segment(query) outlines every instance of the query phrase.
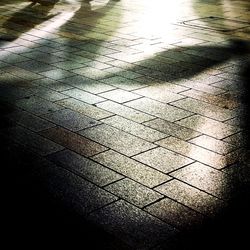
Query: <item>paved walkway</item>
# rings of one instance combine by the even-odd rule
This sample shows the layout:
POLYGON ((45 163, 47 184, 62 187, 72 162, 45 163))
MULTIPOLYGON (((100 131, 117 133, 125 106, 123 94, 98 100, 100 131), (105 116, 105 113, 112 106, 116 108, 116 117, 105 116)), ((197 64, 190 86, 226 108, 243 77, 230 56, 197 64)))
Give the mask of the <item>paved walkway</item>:
POLYGON ((3 177, 7 181, 9 221, 10 230, 7 234, 20 242, 41 244, 52 238, 58 243, 81 242, 83 249, 216 249, 236 242, 240 245, 245 240, 243 226, 247 219, 249 178, 247 125, 249 121, 249 56, 250 26, 248 1, 216 0, 152 0, 94 0, 89 3, 78 0, 37 1, 38 3, 22 0, 0 0, 0 83, 2 162, 2 168, 8 171, 3 177))

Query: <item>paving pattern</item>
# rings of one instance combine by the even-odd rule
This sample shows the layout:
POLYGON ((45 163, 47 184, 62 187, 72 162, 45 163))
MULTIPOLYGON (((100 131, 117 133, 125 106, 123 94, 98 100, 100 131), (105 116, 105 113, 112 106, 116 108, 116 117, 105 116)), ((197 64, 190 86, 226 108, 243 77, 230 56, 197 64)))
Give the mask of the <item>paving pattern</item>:
MULTIPOLYGON (((56 215, 62 207, 81 220, 108 235, 102 249, 178 249, 179 237, 221 217, 234 201, 243 197, 250 181, 248 131, 249 115, 250 27, 249 2, 244 0, 235 1, 229 0, 177 0, 173 1, 157 0, 95 0, 91 1, 75 0, 2 0, 0 4, 0 86, 1 120, 0 133, 5 167, 10 171, 10 181, 17 184, 10 196, 25 207, 21 211, 35 220, 43 213, 43 208, 54 209, 56 215), (45 201, 37 201, 42 194, 46 196, 45 201), (31 211, 43 204, 37 213, 31 211), (51 201, 60 206, 49 205, 51 201)), ((20 214, 12 217, 24 224, 20 214)), ((48 222, 47 228, 58 222, 48 222)), ((190 242, 184 240, 187 248, 190 242)), ((20 224, 18 231, 24 230, 20 224)), ((51 214, 45 209, 44 214, 51 214)))

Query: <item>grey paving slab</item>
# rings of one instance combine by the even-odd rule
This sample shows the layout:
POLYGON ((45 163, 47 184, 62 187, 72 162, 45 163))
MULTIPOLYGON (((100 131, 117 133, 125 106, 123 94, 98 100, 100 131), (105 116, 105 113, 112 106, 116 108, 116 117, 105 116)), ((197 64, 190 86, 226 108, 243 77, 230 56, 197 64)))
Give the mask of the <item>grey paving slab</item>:
POLYGON ((138 89, 146 86, 142 83, 136 80, 131 80, 121 76, 111 76, 113 77, 104 78, 106 79, 101 79, 101 81, 112 86, 129 91, 138 89))
POLYGON ((81 101, 77 100, 73 98, 69 98, 56 102, 56 103, 64 107, 75 111, 92 118, 97 120, 106 118, 112 116, 113 116, 113 114, 109 112, 94 106, 81 101))
POLYGON ((187 128, 179 125, 175 123, 164 120, 157 118, 155 119, 144 123, 144 124, 163 133, 164 133, 167 135, 174 136, 181 139, 186 140, 193 138, 199 135, 200 135, 200 133, 190 128, 187 128))
POLYGON ((104 74, 104 71, 99 69, 96 69, 92 67, 84 67, 80 68, 72 70, 70 71, 76 74, 81 75, 87 77, 91 79, 97 80, 103 78, 104 74))
POLYGON ((220 200, 215 197, 208 194, 180 181, 176 180, 172 180, 172 181, 166 183, 156 188, 156 190, 165 195, 201 213, 205 215, 212 216, 216 214, 224 205, 224 203, 220 200))
POLYGON ((103 93, 99 94, 99 96, 103 97, 110 100, 120 103, 122 103, 136 99, 140 98, 142 96, 120 89, 116 89, 103 93))
POLYGON ((53 102, 67 98, 69 96, 67 96, 63 94, 46 87, 44 87, 40 86, 42 87, 35 86, 37 87, 33 87, 34 91, 35 91, 35 95, 47 100, 53 102))
POLYGON ((57 68, 49 64, 43 62, 39 62, 34 60, 27 60, 29 61, 15 63, 15 67, 16 66, 23 69, 33 72, 37 73, 47 71, 56 69, 57 68))
POLYGON ((213 167, 219 169, 223 168, 224 167, 228 164, 227 159, 226 157, 206 149, 190 143, 179 139, 174 137, 168 137, 157 142, 157 144, 163 147, 190 158, 196 160, 213 167))
POLYGON ((82 90, 95 94, 115 89, 116 88, 112 86, 86 77, 85 76, 78 75, 71 77, 60 80, 65 83, 75 87, 82 90))
POLYGON ((193 229, 195 225, 197 226, 201 225, 204 220, 204 216, 197 212, 173 200, 168 198, 165 198, 161 200, 146 207, 145 210, 154 216, 159 218, 167 223, 172 225, 176 228, 181 229, 193 229))
POLYGON ((217 139, 222 139, 235 133, 239 131, 240 129, 236 127, 208 118, 199 115, 196 115, 189 117, 179 121, 177 121, 177 124, 188 128, 193 129, 199 132, 217 139))
POLYGON ((196 162, 194 163, 189 165, 183 168, 173 172, 170 175, 182 181, 200 189, 219 198, 221 198, 226 199, 230 197, 230 190, 232 190, 233 186, 233 184, 231 180, 230 181, 230 176, 222 172, 200 163, 196 162))
POLYGON ((54 198, 56 200, 60 200, 66 206, 70 206, 70 210, 71 209, 81 215, 85 215, 93 211, 117 200, 117 198, 113 195, 84 179, 60 167, 54 166, 49 166, 40 169, 40 175, 39 179, 43 180, 44 184, 54 198))
POLYGON ((107 147, 117 151, 128 156, 131 156, 147 150, 155 147, 155 145, 151 143, 145 141, 141 139, 120 130, 104 124, 91 128, 83 130, 80 134, 101 144, 107 147))
POLYGON ((188 98, 174 102, 170 103, 173 105, 177 107, 182 108, 191 112, 199 114, 219 121, 224 121, 226 120, 234 117, 234 113, 231 111, 227 109, 224 109, 214 105, 203 102, 191 98, 188 98))
POLYGON ((68 90, 73 88, 73 87, 65 83, 60 82, 49 78, 41 78, 43 79, 39 79, 32 82, 33 83, 37 85, 38 85, 49 88, 50 89, 57 91, 63 91, 68 90))
POLYGON ((31 96, 30 98, 26 98, 16 101, 16 105, 21 108, 32 113, 37 114, 45 114, 51 112, 57 111, 63 109, 63 107, 51 102, 35 96, 31 96))
POLYGON ((85 178, 90 181, 99 186, 103 186, 108 185, 108 184, 121 179, 124 178, 124 177, 107 168, 106 168, 99 164, 80 155, 69 150, 64 150, 57 153, 48 156, 48 159, 52 161, 58 165, 71 171, 85 178))
POLYGON ((134 93, 162 102, 167 103, 178 100, 184 98, 183 96, 178 94, 178 92, 186 90, 186 88, 173 84, 164 84, 160 85, 155 85, 143 88, 133 91, 133 93, 134 93))
POLYGON ((74 76, 75 74, 66 70, 60 69, 56 68, 58 69, 54 69, 47 71, 45 71, 40 73, 42 76, 50 78, 54 80, 59 80, 69 77, 74 76))
POLYGON ((57 128, 53 128, 40 132, 40 134, 49 139, 54 141, 59 144, 71 150, 76 152, 81 155, 87 156, 91 156, 102 152, 106 150, 107 150, 107 148, 80 135, 72 132, 68 130, 62 128, 56 127, 57 128))
POLYGON ((193 162, 194 161, 190 159, 181 155, 168 150, 160 147, 153 149, 143 153, 137 155, 133 157, 135 159, 154 168, 155 169, 162 171, 164 173, 168 173, 172 171, 182 167, 193 162))
POLYGON ((125 156, 114 151, 110 150, 105 152, 104 152, 97 155, 93 157, 94 160, 116 171, 117 172, 122 174, 144 185, 149 187, 153 187, 171 179, 170 177, 158 171, 139 162, 125 156))
POLYGON ((193 114, 193 113, 184 110, 170 105, 161 103, 157 101, 146 98, 142 98, 137 100, 131 101, 126 103, 126 106, 130 107, 135 109, 157 117, 168 121, 175 121, 189 116, 193 114))
POLYGON ((53 64, 55 67, 66 70, 70 70, 80 68, 84 66, 82 63, 79 63, 74 61, 68 60, 66 60, 62 62, 57 62, 53 64))
POLYGON ((137 123, 119 116, 113 116, 102 120, 104 123, 114 127, 131 134, 141 138, 148 141, 153 142, 164 138, 168 136, 167 135, 158 131, 148 127, 142 124, 137 123))
POLYGON ((44 118, 56 124, 66 128, 72 131, 77 131, 94 126, 99 124, 101 123, 89 117, 83 115, 77 112, 73 111, 69 109, 62 109, 64 110, 60 110, 47 114, 43 115, 44 118))
POLYGON ((22 110, 17 110, 8 115, 9 118, 14 121, 20 125, 29 129, 35 132, 36 132, 54 127, 56 125, 46 120, 22 110))
POLYGON ((27 129, 20 126, 16 126, 6 130, 7 135, 13 139, 16 142, 27 147, 32 151, 37 153, 42 156, 50 154, 59 151, 63 149, 63 146, 60 145, 51 141, 51 140, 44 138, 41 136, 27 129))
POLYGON ((140 184, 129 179, 125 178, 125 179, 120 180, 105 187, 105 190, 107 190, 119 197, 139 207, 143 207, 163 197, 164 196, 156 192, 151 189, 140 184))
POLYGON ((117 103, 111 101, 108 101, 104 102, 97 104, 97 107, 101 108, 115 114, 126 118, 133 121, 140 123, 147 121, 152 120, 154 117, 150 115, 133 109, 117 103))
POLYGON ((92 212, 90 216, 90 220, 98 224, 102 227, 108 232, 112 234, 126 242, 131 248, 140 249, 147 247, 153 246, 159 242, 166 240, 174 236, 177 232, 177 230, 165 223, 132 205, 131 205, 126 202, 121 200, 109 205, 104 208, 93 213, 92 212))
POLYGON ((62 92, 64 94, 79 100, 90 104, 95 104, 99 102, 105 101, 105 99, 101 97, 97 96, 82 90, 74 88, 74 89, 67 90, 62 92))
POLYGON ((210 150, 224 155, 232 151, 237 147, 233 145, 225 142, 221 140, 218 140, 209 136, 205 135, 202 135, 190 140, 190 142, 197 145, 210 150))

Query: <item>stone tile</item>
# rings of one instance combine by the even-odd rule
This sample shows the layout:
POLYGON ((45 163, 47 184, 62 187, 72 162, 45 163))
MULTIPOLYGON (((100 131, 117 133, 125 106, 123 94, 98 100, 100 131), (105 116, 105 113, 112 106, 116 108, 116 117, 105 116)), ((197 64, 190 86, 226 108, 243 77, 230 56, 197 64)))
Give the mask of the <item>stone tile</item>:
POLYGON ((181 93, 182 95, 196 99, 200 101, 218 106, 221 108, 228 109, 233 109, 238 107, 239 105, 236 100, 235 100, 231 97, 232 98, 227 98, 220 96, 206 93, 192 89, 181 93))
POLYGON ((154 216, 175 227, 175 228, 182 229, 193 229, 195 225, 197 226, 202 224, 204 217, 199 213, 179 203, 168 198, 165 198, 153 204, 146 207, 145 210, 154 216))
POLYGON ((127 178, 121 180, 111 184, 105 187, 105 189, 119 197, 139 207, 143 207, 163 197, 163 196, 149 188, 142 185, 127 178))
POLYGON ((112 90, 98 95, 105 98, 119 103, 123 103, 129 101, 140 98, 141 96, 135 94, 128 91, 127 91, 120 89, 114 89, 116 90, 112 90))
POLYGON ((244 146, 244 145, 246 142, 247 135, 246 132, 238 132, 240 133, 236 133, 229 136, 224 139, 223 138, 223 142, 229 143, 229 144, 233 146, 238 147, 244 146))
POLYGON ((16 126, 6 130, 6 134, 10 137, 16 142, 26 147, 30 150, 43 156, 46 155, 62 150, 63 148, 62 146, 47 139, 31 131, 20 126, 16 126))
POLYGON ((155 147, 155 145, 151 143, 145 141, 132 135, 131 135, 120 130, 104 124, 95 127, 83 130, 80 134, 101 144, 107 147, 117 151, 128 156, 131 156, 147 150, 155 147))
POLYGON ((101 123, 93 119, 83 115, 77 112, 67 109, 62 109, 64 110, 55 111, 55 112, 43 115, 44 118, 56 124, 66 128, 72 131, 77 131, 94 126, 95 126, 101 123))
POLYGON ((13 66, 9 66, 9 67, 2 68, 2 70, 13 75, 25 80, 29 81, 36 80, 42 78, 44 77, 36 73, 34 73, 28 70, 22 69, 18 67, 13 66))
POLYGON ((64 150, 57 153, 48 156, 48 159, 55 163, 56 164, 72 172, 85 178, 90 181, 99 186, 104 186, 108 184, 118 180, 124 177, 107 168, 106 168, 99 164, 80 155, 68 150, 64 150))
POLYGON ((192 143, 204 148, 206 148, 217 153, 225 155, 226 154, 232 151, 237 147, 233 145, 222 141, 220 140, 218 140, 206 135, 202 135, 200 136, 195 138, 189 141, 192 143))
POLYGON ((42 72, 56 69, 57 68, 51 65, 46 63, 33 60, 23 62, 15 63, 15 67, 16 66, 23 69, 33 72, 38 73, 42 72))
POLYGON ((218 154, 209 150, 200 147, 185 141, 178 139, 174 137, 168 137, 157 142, 157 144, 163 147, 190 158, 196 160, 213 167, 219 169, 223 168, 224 167, 228 164, 227 159, 226 157, 218 154))
POLYGON ((181 155, 168 150, 160 147, 153 149, 135 156, 133 158, 156 169, 161 171, 164 173, 168 173, 179 168, 180 168, 193 162, 194 161, 181 155))
POLYGON ((198 115, 194 115, 194 116, 189 117, 179 121, 177 121, 177 124, 181 125, 188 128, 193 129, 199 132, 217 139, 222 139, 235 133, 240 130, 239 129, 239 128, 217 121, 198 115))
POLYGON ((50 64, 63 61, 66 60, 55 55, 51 56, 44 52, 36 51, 30 51, 32 52, 23 53, 22 56, 38 61, 50 64))
POLYGON ((174 102, 170 103, 173 105, 177 107, 182 108, 191 112, 195 113, 220 121, 224 121, 226 120, 234 117, 234 113, 231 111, 227 109, 224 109, 214 105, 196 100, 191 98, 188 98, 174 102))
POLYGON ((67 98, 67 96, 63 94, 48 88, 44 87, 39 87, 37 86, 33 88, 36 92, 35 91, 35 95, 47 100, 53 102, 67 98))
POLYGON ((77 88, 91 93, 96 94, 114 89, 116 88, 114 87, 109 85, 92 79, 88 78, 84 76, 76 75, 78 76, 75 76, 63 79, 61 81, 77 88))
POLYGON ((134 93, 162 102, 167 103, 178 100, 184 98, 183 96, 176 93, 181 91, 186 90, 186 88, 173 84, 164 84, 160 85, 155 85, 143 88, 133 91, 133 93, 134 93))
POLYGON ((17 102, 16 100, 16 105, 21 108, 32 113, 37 114, 43 114, 60 110, 61 109, 63 109, 63 107, 49 101, 43 99, 39 97, 33 96, 32 97, 18 100, 17 102))
POLYGON ((66 70, 70 70, 80 68, 84 66, 83 64, 73 61, 69 60, 66 60, 62 62, 57 62, 52 65, 56 66, 58 68, 66 70))
POLYGON ((179 125, 175 123, 164 120, 157 118, 155 119, 144 123, 145 125, 157 130, 168 135, 174 136, 181 139, 186 140, 188 140, 195 137, 200 135, 200 133, 190 128, 187 128, 179 125))
POLYGON ((59 144, 81 155, 87 156, 91 156, 107 150, 107 148, 78 134, 71 132, 65 129, 56 127, 56 128, 49 129, 44 131, 40 132, 41 135, 49 139, 54 141, 59 144))
POLYGON ((14 121, 18 124, 31 130, 35 132, 36 132, 54 127, 56 125, 52 123, 40 118, 40 117, 33 115, 25 111, 19 110, 11 113, 8 117, 9 118, 14 121))
POLYGON ((154 169, 127 157, 116 152, 111 150, 110 150, 103 153, 101 153, 93 157, 94 160, 116 171, 117 172, 122 174, 142 184, 151 188, 171 179, 170 177, 154 169))
POLYGON ((56 103, 66 108, 68 108, 82 114, 97 120, 109 117, 113 115, 113 114, 109 112, 94 106, 72 98, 68 98, 57 102, 56 103))
POLYGON ((135 90, 146 86, 142 83, 136 80, 131 80, 121 76, 113 76, 100 80, 103 82, 110 85, 115 87, 118 88, 129 91, 135 90))
POLYGON ((151 247, 164 240, 170 239, 172 237, 177 233, 177 230, 165 223, 147 213, 124 201, 120 200, 103 208, 102 209, 90 214, 90 220, 98 224, 106 231, 112 234, 126 242, 133 249, 148 249, 151 245, 151 247))
POLYGON ((171 122, 184 118, 193 114, 193 113, 174 107, 170 105, 161 103, 157 101, 151 100, 147 98, 140 98, 142 99, 131 101, 127 103, 126 102, 126 106, 133 108, 146 113, 171 122))
POLYGON ((90 67, 84 66, 84 67, 72 70, 70 71, 73 72, 75 74, 81 75, 87 77, 91 79, 97 80, 103 78, 104 74, 105 75, 103 70, 96 69, 92 67, 90 67))
POLYGON ((197 188, 206 192, 219 198, 226 199, 230 197, 233 186, 232 182, 229 175, 205 165, 197 162, 194 163, 176 171, 171 173, 170 175, 176 178, 197 188))
POLYGON ((105 99, 103 98, 92 94, 81 90, 79 89, 73 88, 75 89, 71 89, 66 91, 61 92, 64 94, 79 100, 90 104, 93 104, 104 101, 105 99))
POLYGON ((110 101, 105 101, 107 102, 104 102, 97 104, 97 107, 101 108, 115 114, 126 118, 135 122, 141 123, 147 121, 148 121, 154 118, 153 116, 147 114, 130 108, 114 102, 110 101))
POLYGON ((142 124, 137 123, 127 119, 123 118, 119 116, 113 116, 102 120, 104 123, 114 127, 131 134, 151 142, 153 142, 164 138, 168 136, 156 130, 150 128, 142 124))
POLYGON ((44 71, 46 72, 41 72, 40 74, 46 77, 50 78, 54 80, 59 80, 69 77, 76 75, 74 73, 61 69, 53 69, 55 70, 44 71))
POLYGON ((58 92, 68 90, 73 88, 72 86, 68 85, 65 83, 60 82, 55 80, 53 80, 49 78, 42 78, 44 79, 39 79, 32 82, 33 83, 37 85, 45 87, 51 89, 55 91, 60 91, 58 92))
POLYGON ((54 165, 41 168, 39 172, 40 172, 39 180, 43 181, 44 185, 52 195, 56 201, 59 200, 65 205, 82 216, 87 214, 93 211, 117 200, 117 198, 113 195, 84 179, 60 167, 54 165))
POLYGON ((223 206, 223 202, 215 197, 208 194, 180 181, 176 180, 172 180, 172 181, 166 183, 156 188, 157 191, 169 197, 170 198, 175 200, 201 213, 206 215, 211 216, 215 215, 223 206))

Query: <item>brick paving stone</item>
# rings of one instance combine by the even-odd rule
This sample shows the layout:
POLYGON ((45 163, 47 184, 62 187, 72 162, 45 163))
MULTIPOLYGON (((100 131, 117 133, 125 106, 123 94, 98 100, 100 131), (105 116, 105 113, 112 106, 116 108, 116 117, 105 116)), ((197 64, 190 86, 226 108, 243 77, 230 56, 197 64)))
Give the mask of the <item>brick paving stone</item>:
POLYGON ((168 150, 160 147, 157 148, 153 149, 143 153, 137 155, 133 157, 135 159, 154 168, 155 169, 162 171, 164 173, 168 173, 179 168, 180 168, 193 162, 194 161, 181 155, 168 150))
POLYGON ((101 97, 97 96, 87 92, 74 88, 75 89, 71 89, 66 91, 61 92, 64 94, 79 100, 90 104, 96 104, 96 103, 104 101, 105 99, 101 97))
POLYGON ((169 224, 174 226, 175 228, 182 229, 193 229, 196 224, 197 226, 201 225, 204 219, 203 215, 173 200, 168 198, 165 198, 153 204, 146 207, 145 210, 154 216, 159 218, 169 224))
POLYGON ((68 150, 64 150, 57 153, 48 156, 48 159, 60 166, 77 174, 85 178, 90 181, 99 186, 104 186, 108 184, 118 180, 124 177, 107 168, 106 168, 101 165, 97 163, 73 152, 68 150))
POLYGON ((61 80, 62 82, 68 84, 77 88, 91 93, 96 94, 114 89, 116 88, 114 87, 101 82, 89 78, 82 76, 78 75, 76 76, 75 76, 67 78, 61 80))
POLYGON ((171 173, 170 175, 182 181, 200 189, 219 198, 221 198, 225 199, 229 198, 231 193, 229 192, 233 189, 233 184, 231 180, 229 175, 205 165, 197 162, 190 164, 190 165, 171 173))
POLYGON ((36 87, 31 87, 34 89, 35 93, 35 95, 52 102, 58 101, 64 99, 68 97, 69 96, 67 96, 63 94, 48 88, 44 87, 40 86, 42 87, 34 86, 36 87))
POLYGON ((21 108, 34 114, 43 114, 51 112, 61 110, 59 109, 63 109, 63 107, 51 102, 35 96, 31 96, 30 98, 26 98, 16 101, 16 105, 21 108))
POLYGON ((190 128, 187 128, 171 122, 157 118, 155 119, 144 123, 144 124, 165 134, 171 136, 169 135, 185 140, 191 139, 200 135, 200 133, 190 128))
POLYGON ((98 95, 105 98, 119 103, 123 103, 129 101, 140 98, 141 96, 121 89, 114 89, 116 90, 112 90, 98 95))
POLYGON ((69 109, 62 109, 64 110, 60 110, 47 114, 43 115, 44 118, 56 124, 66 128, 72 131, 77 131, 94 126, 99 124, 101 123, 89 117, 83 115, 77 112, 73 111, 69 109))
POLYGON ((50 64, 58 62, 64 61, 65 59, 58 57, 54 55, 53 56, 49 55, 48 57, 48 54, 44 52, 36 51, 30 51, 32 52, 23 53, 22 56, 27 57, 27 58, 42 62, 50 64))
POLYGON ((103 78, 104 76, 105 75, 103 70, 92 68, 94 67, 85 67, 87 66, 80 68, 72 70, 70 71, 76 74, 81 75, 87 77, 91 79, 97 80, 103 78))
POLYGON ((239 131, 239 128, 232 126, 226 124, 221 122, 217 121, 198 115, 196 115, 177 121, 177 124, 188 128, 193 129, 199 132, 217 139, 222 139, 231 135, 239 131))
POLYGON ((143 207, 163 197, 162 195, 156 192, 151 189, 133 181, 126 178, 121 180, 120 180, 105 187, 106 188, 104 189, 109 191, 115 195, 139 207, 143 207))
POLYGON ((144 185, 149 187, 153 187, 171 179, 170 177, 154 169, 134 160, 116 152, 111 150, 104 152, 97 155, 93 157, 94 160, 116 171, 117 172, 122 174, 144 185))
POLYGON ((131 134, 141 138, 148 141, 153 142, 164 138, 168 136, 156 130, 150 128, 142 124, 137 123, 127 119, 123 118, 119 116, 113 116, 102 120, 104 123, 114 127, 131 134))
POLYGON ((151 143, 145 141, 132 135, 131 135, 120 130, 104 124, 100 125, 92 128, 86 129, 79 133, 105 146, 124 154, 128 156, 131 156, 147 150, 155 147, 155 145, 151 143))
POLYGON ((168 137, 157 142, 157 144, 163 147, 190 158, 196 160, 213 167, 219 169, 223 168, 224 167, 228 164, 227 159, 227 157, 221 155, 206 149, 187 142, 174 137, 168 137))
POLYGON ((33 72, 38 73, 42 72, 56 69, 57 68, 49 64, 43 62, 39 62, 34 60, 30 60, 28 61, 15 63, 15 67, 16 66, 23 69, 33 72))
POLYGON ((104 102, 97 104, 97 107, 101 108, 110 112, 128 119, 136 122, 141 123, 147 121, 152 120, 154 117, 150 115, 133 109, 122 105, 111 101, 108 101, 104 102))
POLYGON ((146 249, 153 246, 162 240, 166 240, 174 236, 177 232, 177 230, 165 223, 147 213, 124 201, 120 200, 90 214, 90 220, 98 224, 102 227, 108 232, 112 234, 126 242, 133 249, 146 249))
POLYGON ((58 68, 66 70, 70 70, 80 68, 84 66, 82 63, 75 62, 70 60, 66 60, 62 62, 57 62, 52 65, 56 66, 58 68))
POLYGON ((39 154, 40 155, 46 155, 59 151, 63 149, 63 146, 59 145, 58 144, 47 139, 27 129, 20 126, 16 126, 6 130, 7 135, 13 139, 16 142, 26 147, 30 150, 39 154))
POLYGON ((220 140, 215 139, 206 135, 202 135, 191 140, 189 141, 197 145, 210 150, 224 155, 232 151, 237 147, 235 146, 227 143, 220 140))
POLYGON ((234 117, 234 113, 231 111, 227 109, 224 109, 214 105, 203 102, 191 98, 187 98, 185 99, 173 102, 171 104, 177 107, 182 108, 191 112, 199 114, 219 121, 224 121, 226 120, 234 117))
POLYGON ((224 206, 223 202, 215 197, 208 194, 180 181, 176 180, 172 180, 172 181, 166 183, 156 188, 157 191, 169 197, 170 198, 175 200, 205 215, 213 216, 217 212, 224 206))
POLYGON ((83 156, 91 156, 102 152, 106 150, 107 150, 107 148, 101 145, 82 136, 65 129, 57 127, 53 128, 40 132, 41 135, 52 140, 68 149, 72 150, 83 156))
POLYGON ((73 98, 69 98, 59 101, 55 102, 58 104, 65 107, 66 108, 70 109, 87 116, 89 117, 97 120, 106 118, 112 116, 113 116, 113 114, 109 112, 94 106, 81 101, 77 100, 73 98))
POLYGON ((186 90, 186 88, 173 84, 164 84, 160 85, 155 85, 143 88, 133 91, 133 93, 134 93, 162 102, 167 103, 178 100, 184 98, 183 96, 176 93, 181 91, 186 90))
POLYGON ((151 100, 147 98, 142 98, 137 100, 136 100, 126 103, 126 106, 133 108, 146 113, 168 121, 175 121, 191 115, 193 114, 193 113, 174 107, 170 105, 161 103, 157 101, 151 100))

